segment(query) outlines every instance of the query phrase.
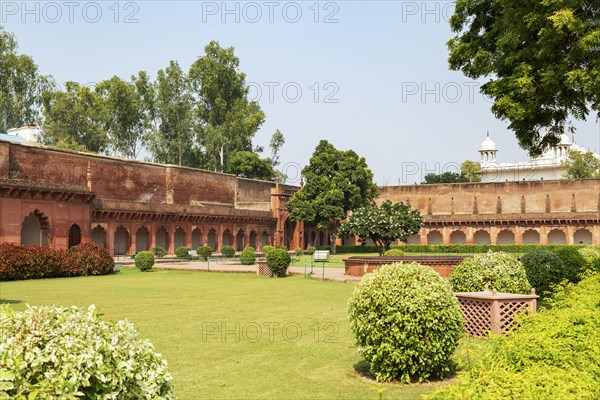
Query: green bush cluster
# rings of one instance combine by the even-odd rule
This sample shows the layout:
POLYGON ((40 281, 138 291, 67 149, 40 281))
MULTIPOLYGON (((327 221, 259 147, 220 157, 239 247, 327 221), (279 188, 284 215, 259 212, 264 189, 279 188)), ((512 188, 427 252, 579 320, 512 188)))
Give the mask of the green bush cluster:
POLYGON ((278 247, 266 253, 267 264, 273 273, 274 276, 284 276, 287 274, 287 270, 291 262, 291 257, 286 247, 278 247))
MULTIPOLYGON (((336 248, 336 253, 340 254, 359 253, 376 253, 379 251, 377 246, 363 245, 337 245, 336 248)), ((324 246, 317 246, 316 249, 319 250, 331 250, 331 248, 328 244, 324 246)))
POLYGON ((296 249, 294 251, 297 258, 300 258, 302 256, 303 252, 302 248, 300 247, 296 247, 296 249))
POLYGON ((471 254, 476 253, 486 253, 490 251, 510 253, 526 253, 535 250, 543 249, 548 250, 556 250, 560 248, 567 247, 580 248, 584 246, 580 245, 559 245, 549 244, 545 245, 535 244, 522 244, 518 245, 514 244, 508 245, 478 244, 463 244, 435 245, 408 244, 404 245, 392 245, 391 248, 400 248, 406 253, 440 253, 444 254, 461 253, 471 254))
POLYGON ((600 245, 588 245, 579 249, 580 254, 583 256, 586 262, 586 271, 594 273, 600 273, 600 245))
POLYGON ((189 258, 189 253, 187 253, 191 250, 189 247, 183 246, 179 246, 175 251, 175 253, 176 257, 181 258, 189 258))
POLYGON ((155 246, 157 247, 153 247, 150 251, 154 254, 154 256, 158 258, 162 258, 167 255, 167 253, 166 249, 160 246, 155 246))
POLYGON ((232 257, 235 255, 235 251, 234 247, 227 245, 222 247, 221 252, 222 256, 227 258, 232 257))
POLYGON ((564 279, 563 272, 564 267, 562 261, 554 252, 547 250, 535 250, 525 254, 520 260, 523 264, 526 272, 528 281, 542 299, 552 292, 552 287, 560 282, 564 279))
POLYGON ((241 264, 246 265, 254 265, 256 260, 255 251, 253 247, 246 247, 242 252, 240 258, 240 260, 241 264))
POLYGON ((135 266, 142 271, 149 271, 152 269, 155 262, 154 254, 150 251, 141 251, 136 254, 135 259, 135 266))
POLYGON ((213 251, 212 247, 211 247, 207 245, 203 246, 199 246, 197 249, 197 254, 205 261, 212 255, 213 251))
POLYGON ((574 283, 579 282, 586 267, 586 260, 580 253, 576 247, 571 246, 569 247, 563 247, 554 250, 555 254, 561 259, 563 266, 562 278, 574 283))
POLYGON ((359 351, 370 365, 370 369, 378 381, 388 381, 399 380, 407 383, 413 380, 423 381, 432 378, 443 378, 451 369, 450 359, 464 331, 463 318, 459 304, 447 282, 431 268, 416 263, 385 265, 381 270, 365 275, 355 289, 349 303, 349 320, 359 351))
POLYGON ((401 250, 397 248, 393 248, 386 251, 385 250, 384 256, 396 257, 405 255, 403 254, 405 253, 401 250))
POLYGON ((315 253, 316 249, 317 248, 313 246, 309 246, 306 251, 307 254, 309 255, 313 255, 315 253))
POLYGON ((270 251, 274 250, 274 247, 270 245, 266 245, 262 247, 263 254, 264 254, 266 258, 266 256, 270 251))
POLYGON ((536 315, 521 317, 519 328, 505 336, 494 336, 486 340, 484 348, 469 357, 472 361, 454 383, 440 388, 433 395, 426 397, 432 400, 448 400, 463 399, 467 400, 502 399, 559 399, 564 400, 597 399, 600 392, 600 308, 597 303, 600 290, 600 274, 595 274, 587 277, 576 285, 570 284, 557 288, 556 293, 549 299, 550 309, 541 311, 536 315))
POLYGON ((489 290, 495 290, 499 292, 516 293, 520 293, 525 294, 530 292, 531 286, 527 279, 526 271, 522 263, 513 255, 502 252, 490 252, 482 254, 476 254, 471 257, 466 258, 456 267, 452 271, 450 275, 450 282, 455 292, 475 292, 482 291, 487 283, 489 290))
POLYGON ((16 312, 7 307, 0 308, 0 324, 2 328, 0 338, 0 398, 23 399, 72 399, 76 398, 97 399, 169 399, 173 399, 171 380, 166 361, 155 351, 151 343, 141 338, 133 324, 123 320, 114 323, 101 320, 93 305, 84 311, 75 307, 67 308, 45 306, 41 307, 28 307, 25 311, 16 312))

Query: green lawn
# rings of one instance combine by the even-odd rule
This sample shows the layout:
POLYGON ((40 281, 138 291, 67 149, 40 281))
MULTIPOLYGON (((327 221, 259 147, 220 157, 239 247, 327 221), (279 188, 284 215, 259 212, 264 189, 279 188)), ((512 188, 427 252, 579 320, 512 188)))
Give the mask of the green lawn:
POLYGON ((365 364, 354 347, 346 315, 347 303, 355 284, 317 281, 297 276, 271 279, 248 274, 232 274, 173 271, 158 271, 144 273, 131 269, 109 276, 6 282, 0 283, 0 302, 9 304, 16 309, 23 309, 26 303, 33 305, 54 304, 66 306, 74 305, 86 307, 94 303, 104 314, 104 318, 114 320, 126 318, 136 323, 142 335, 150 339, 160 353, 168 360, 177 395, 181 399, 374 399, 379 396, 372 387, 385 387, 384 399, 414 399, 435 389, 440 383, 416 384, 412 385, 394 384, 379 385, 356 370, 365 370, 365 364))

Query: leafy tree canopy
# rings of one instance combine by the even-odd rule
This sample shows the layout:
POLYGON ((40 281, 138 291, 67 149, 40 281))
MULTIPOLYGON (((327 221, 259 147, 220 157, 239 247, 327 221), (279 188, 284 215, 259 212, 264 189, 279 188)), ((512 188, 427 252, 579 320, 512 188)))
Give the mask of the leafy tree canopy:
POLYGON ((568 169, 564 174, 564 178, 573 179, 600 178, 600 159, 591 151, 583 152, 575 150, 568 151, 567 159, 562 164, 568 169))
POLYGON ((480 91, 494 100, 492 110, 496 117, 510 122, 509 126, 515 133, 521 147, 529 151, 531 156, 538 156, 546 149, 559 143, 561 134, 565 132, 565 123, 570 116, 582 120, 592 111, 600 112, 600 16, 600 2, 587 0, 555 0, 533 1, 511 0, 457 0, 454 14, 450 20, 451 30, 457 34, 447 43, 450 51, 449 64, 451 69, 460 70, 468 77, 475 79, 485 77, 489 78, 480 91))
POLYGON ((261 159, 256 153, 249 151, 240 151, 232 154, 229 158, 227 168, 227 172, 241 177, 248 178, 266 180, 274 180, 274 172, 270 158, 265 158, 261 159))
POLYGON ((454 172, 445 172, 440 174, 436 174, 432 173, 425 175, 424 180, 421 184, 432 184, 453 183, 464 183, 469 181, 463 174, 459 174, 454 172))
POLYGON ((480 162, 474 162, 470 160, 465 160, 461 165, 461 175, 465 177, 468 182, 481 182, 481 177, 478 173, 481 168, 480 162))

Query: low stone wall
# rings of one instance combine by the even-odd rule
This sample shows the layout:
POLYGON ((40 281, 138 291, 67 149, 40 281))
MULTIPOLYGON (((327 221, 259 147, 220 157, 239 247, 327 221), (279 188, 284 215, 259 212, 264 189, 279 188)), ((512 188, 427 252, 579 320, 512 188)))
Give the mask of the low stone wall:
POLYGON ((422 256, 371 257, 354 256, 343 260, 345 264, 345 275, 354 276, 362 276, 377 269, 382 265, 402 262, 407 263, 417 262, 422 265, 430 266, 444 278, 448 279, 453 268, 464 260, 467 256, 430 256, 424 255, 422 256))

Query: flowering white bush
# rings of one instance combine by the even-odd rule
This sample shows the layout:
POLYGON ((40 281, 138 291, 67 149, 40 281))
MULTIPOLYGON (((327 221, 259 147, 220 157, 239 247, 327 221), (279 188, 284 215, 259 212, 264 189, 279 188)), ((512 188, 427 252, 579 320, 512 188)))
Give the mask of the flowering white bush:
POLYGON ((53 306, 29 307, 24 312, 16 312, 7 307, 0 308, 0 398, 23 399, 48 399, 52 398, 71 399, 79 398, 100 399, 172 399, 171 375, 167 372, 167 364, 149 341, 140 338, 133 324, 122 320, 115 323, 100 320, 100 315, 92 304, 86 311, 75 307, 65 308, 53 306))

